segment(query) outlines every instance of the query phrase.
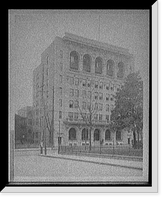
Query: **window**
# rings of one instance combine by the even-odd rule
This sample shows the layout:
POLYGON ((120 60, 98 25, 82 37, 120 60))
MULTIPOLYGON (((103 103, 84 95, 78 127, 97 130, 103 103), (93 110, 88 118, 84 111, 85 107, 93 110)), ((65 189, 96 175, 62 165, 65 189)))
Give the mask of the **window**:
POLYGON ((95 129, 94 134, 94 141, 99 141, 100 139, 100 130, 99 129, 95 129))
POLYGON ((78 113, 74 113, 74 120, 77 121, 78 119, 78 113))
POLYGON ((116 132, 116 139, 117 141, 121 141, 122 140, 121 136, 121 132, 122 131, 118 130, 116 132))
POLYGON ((92 95, 91 91, 88 91, 88 92, 87 96, 90 100, 92 96, 90 95, 92 95))
POLYGON ((63 64, 64 63, 60 62, 60 71, 63 71, 63 64))
POLYGON ((87 86, 90 87, 91 85, 91 81, 89 79, 87 82, 87 86))
POLYGON ((102 111, 103 109, 103 104, 100 104, 99 102, 99 111, 102 111))
POLYGON ((78 109, 79 103, 79 101, 76 100, 74 105, 76 109, 77 107, 78 109))
POLYGON ((99 89, 103 89, 103 82, 100 82, 99 87, 99 89))
POLYGON ((75 78, 75 85, 77 85, 78 87, 79 83, 79 79, 77 78, 75 78))
POLYGON ((123 78, 124 76, 124 63, 123 62, 119 62, 118 65, 118 67, 117 78, 123 78))
POLYGON ((74 83, 74 77, 70 77, 70 85, 73 85, 74 83))
POLYGON ((107 63, 107 75, 112 76, 114 75, 114 61, 112 60, 108 60, 107 63))
POLYGON ((95 82, 95 88, 98 89, 98 82, 95 82))
POLYGON ((108 124, 109 122, 109 115, 106 115, 106 120, 108 124))
POLYGON ((98 114, 95 114, 94 118, 96 122, 98 119, 98 114))
POLYGON ((99 100, 103 100, 103 93, 99 93, 99 100))
POLYGON ((98 92, 95 92, 95 100, 98 100, 98 92))
POLYGON ((102 114, 99 114, 99 121, 102 121, 102 114))
POLYGON ((59 111, 59 119, 62 119, 62 111, 59 111))
POLYGON ((86 107, 86 102, 82 102, 82 109, 84 109, 85 111, 86 107))
POLYGON ((98 57, 97 57, 95 61, 95 73, 98 74, 102 74, 102 58, 98 57))
POLYGON ((70 97, 73 97, 74 95, 74 89, 70 89, 70 97))
POLYGON ((82 82, 82 86, 84 86, 85 88, 86 84, 86 80, 83 79, 82 82))
POLYGON ((28 125, 32 125, 32 119, 28 119, 28 125))
POLYGON ((110 99, 112 102, 114 100, 112 96, 110 99))
POLYGON ((106 94, 106 101, 109 101, 109 94, 106 94))
POLYGON ((106 84, 106 90, 109 90, 109 84, 106 84))
POLYGON ((69 131, 69 140, 76 140, 76 132, 75 128, 71 128, 69 131))
POLYGON ((106 103, 106 110, 108 113, 110 109, 108 108, 110 108, 108 103, 107 105, 106 103))
POLYGON ((95 103, 95 110, 98 110, 98 103, 95 103))
POLYGON ((62 83, 62 75, 59 76, 60 81, 58 82, 62 83))
POLYGON ((62 87, 59 88, 60 95, 62 95, 62 87))
POLYGON ((73 121, 73 112, 69 112, 68 115, 69 120, 72 121, 73 121))
POLYGON ((86 90, 83 90, 82 93, 82 97, 85 98, 86 98, 86 90))
POLYGON ((59 107, 62 107, 62 99, 59 99, 59 107))
POLYGON ((88 129, 86 128, 85 127, 82 131, 82 138, 81 136, 82 141, 87 141, 89 139, 88 134, 88 129))
POLYGON ((63 52, 64 51, 60 50, 60 57, 62 60, 63 56, 63 52))
POLYGON ((70 100, 69 103, 69 108, 73 108, 73 100, 70 100))
POLYGON ((79 90, 77 88, 75 91, 75 97, 79 97, 79 90))
POLYGON ((83 57, 83 70, 87 72, 90 72, 91 70, 91 57, 87 54, 86 53, 83 57))
POLYGON ((72 51, 70 54, 70 68, 76 70, 78 70, 79 64, 79 57, 77 52, 76 51, 72 51))
POLYGON ((111 133, 109 129, 108 128, 105 132, 105 140, 109 140, 107 141, 111 140, 111 133))

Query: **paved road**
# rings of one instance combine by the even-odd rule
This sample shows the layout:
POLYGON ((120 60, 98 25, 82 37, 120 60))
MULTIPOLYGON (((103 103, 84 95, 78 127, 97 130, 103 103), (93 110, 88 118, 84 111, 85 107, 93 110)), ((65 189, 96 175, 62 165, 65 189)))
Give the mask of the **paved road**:
POLYGON ((15 177, 14 180, 17 181, 73 181, 78 181, 82 180, 86 181, 93 180, 93 181, 100 180, 111 180, 117 176, 119 177, 133 177, 142 176, 142 171, 140 170, 130 169, 118 167, 102 165, 91 163, 60 159, 56 158, 44 157, 39 156, 37 152, 18 151, 20 152, 15 152, 15 166, 14 173, 15 177))

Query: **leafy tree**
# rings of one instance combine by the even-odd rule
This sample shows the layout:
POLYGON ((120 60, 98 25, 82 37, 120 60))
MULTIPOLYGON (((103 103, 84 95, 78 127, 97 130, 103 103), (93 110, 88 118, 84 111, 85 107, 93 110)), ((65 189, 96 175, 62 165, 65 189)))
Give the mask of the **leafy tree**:
POLYGON ((127 130, 133 131, 133 145, 136 149, 137 145, 137 140, 139 145, 139 135, 141 134, 142 137, 143 121, 143 83, 140 76, 139 72, 135 72, 137 73, 132 73, 128 75, 123 86, 119 90, 114 96, 115 100, 115 106, 111 114, 111 122, 110 126, 114 131, 119 130, 123 130, 121 129, 127 128, 127 130), (136 134, 138 138, 136 139, 136 134))

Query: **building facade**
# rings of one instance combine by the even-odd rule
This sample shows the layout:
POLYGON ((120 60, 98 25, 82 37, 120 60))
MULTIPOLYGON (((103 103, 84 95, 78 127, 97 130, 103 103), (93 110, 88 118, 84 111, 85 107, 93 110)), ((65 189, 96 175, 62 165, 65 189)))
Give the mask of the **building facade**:
MULTIPOLYGON (((40 139, 39 133, 34 125, 34 114, 33 107, 31 106, 27 106, 18 110, 18 116, 17 114, 15 118, 17 126, 17 127, 21 128, 20 131, 16 131, 16 133, 19 132, 19 136, 21 143, 27 143, 31 144, 35 143, 39 143, 40 139), (19 125, 20 123, 20 127, 19 125)), ((16 138, 17 140, 17 137, 16 138)))
POLYGON ((33 71, 33 97, 34 117, 35 125, 41 133, 41 141, 45 136, 47 144, 53 143, 57 147, 59 139, 62 145, 80 145, 89 144, 90 137, 89 132, 89 127, 91 131, 91 142, 92 146, 105 145, 120 145, 122 144, 129 145, 132 137, 126 130, 114 132, 112 132, 109 128, 111 112, 115 104, 113 95, 117 92, 123 83, 127 75, 134 70, 134 59, 133 55, 129 53, 127 49, 85 38, 66 32, 64 38, 56 37, 52 44, 41 54, 41 64, 33 71), (53 135, 51 132, 50 125, 54 127, 53 135))

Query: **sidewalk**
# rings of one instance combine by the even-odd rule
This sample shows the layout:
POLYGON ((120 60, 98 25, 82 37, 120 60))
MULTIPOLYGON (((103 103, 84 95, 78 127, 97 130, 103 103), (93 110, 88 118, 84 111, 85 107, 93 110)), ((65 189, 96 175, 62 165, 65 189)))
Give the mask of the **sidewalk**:
POLYGON ((141 161, 126 160, 120 159, 106 158, 94 157, 86 156, 70 155, 58 154, 57 151, 49 151, 48 150, 47 155, 39 155, 41 156, 54 158, 63 159, 71 160, 75 161, 86 162, 94 163, 96 164, 107 165, 119 167, 129 168, 138 170, 142 170, 143 168, 143 162, 141 161))

